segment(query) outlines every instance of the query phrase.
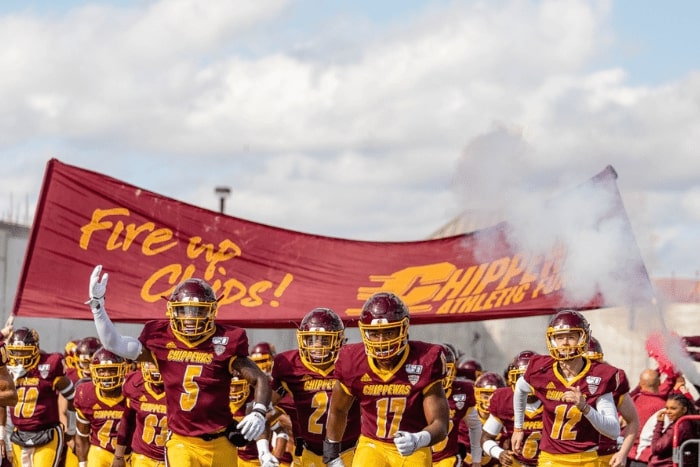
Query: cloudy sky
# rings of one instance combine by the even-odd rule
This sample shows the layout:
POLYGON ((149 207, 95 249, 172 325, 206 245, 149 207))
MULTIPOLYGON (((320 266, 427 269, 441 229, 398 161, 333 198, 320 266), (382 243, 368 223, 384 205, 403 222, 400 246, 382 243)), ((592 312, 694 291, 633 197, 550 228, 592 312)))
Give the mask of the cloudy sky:
POLYGON ((0 2, 0 210, 3 220, 31 222, 46 163, 50 158, 115 177, 126 182, 201 207, 218 210, 214 186, 227 185, 234 190, 226 205, 227 214, 271 225, 316 234, 362 240, 423 240, 464 210, 475 218, 527 208, 517 203, 531 194, 548 197, 579 184, 611 165, 617 170, 619 188, 651 276, 694 277, 700 268, 700 64, 693 48, 700 40, 695 18, 700 17, 700 2, 513 0, 451 1, 392 0, 374 1, 277 0, 55 1, 0 2))

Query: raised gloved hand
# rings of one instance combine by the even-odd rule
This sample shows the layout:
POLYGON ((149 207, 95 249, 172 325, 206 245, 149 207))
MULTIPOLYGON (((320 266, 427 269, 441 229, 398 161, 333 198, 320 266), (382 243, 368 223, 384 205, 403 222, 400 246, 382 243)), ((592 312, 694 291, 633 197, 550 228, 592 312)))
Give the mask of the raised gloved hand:
POLYGON ((96 265, 90 277, 89 290, 89 300, 84 303, 89 304, 94 313, 104 308, 104 299, 105 297, 108 279, 108 274, 106 273, 100 278, 102 270, 102 265, 96 265))
POLYGON ((7 365, 8 370, 12 376, 15 383, 19 378, 20 378, 26 375, 26 369, 21 365, 7 365))
POLYGON ((256 443, 258 450, 258 456, 261 467, 279 467, 279 462, 277 458, 269 452, 269 443, 267 439, 259 439, 256 443))
POLYGON ((431 439, 430 434, 426 431, 422 431, 417 433, 413 433, 402 431, 398 431, 395 435, 393 440, 399 452, 403 456, 408 456, 415 452, 416 450, 429 445, 431 439))
POLYGON ((265 426, 265 420, 266 408, 264 404, 260 403, 255 403, 251 412, 243 418, 237 426, 241 433, 247 440, 251 441, 259 437, 263 433, 265 426))

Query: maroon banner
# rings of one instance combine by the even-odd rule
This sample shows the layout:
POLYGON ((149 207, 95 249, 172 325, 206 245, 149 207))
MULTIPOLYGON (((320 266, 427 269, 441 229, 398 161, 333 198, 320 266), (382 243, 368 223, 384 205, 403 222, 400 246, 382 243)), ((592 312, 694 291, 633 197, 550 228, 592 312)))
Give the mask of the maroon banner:
MULTIPOLYGON (((563 307, 582 309, 622 305, 617 297, 607 297, 600 287, 584 297, 569 294, 561 272, 571 246, 562 241, 548 247, 545 253, 525 250, 512 239, 513 227, 504 223, 472 233, 442 239, 411 242, 363 242, 311 235, 250 222, 173 200, 98 173, 49 160, 12 313, 19 316, 82 319, 92 319, 86 304, 89 278, 95 265, 101 264, 110 277, 105 305, 112 320, 119 322, 142 322, 165 317, 165 299, 180 281, 194 276, 207 280, 221 298, 217 319, 248 327, 277 328, 296 326, 307 312, 316 307, 331 307, 350 325, 358 315, 364 301, 375 291, 391 291, 402 297, 410 308, 412 323, 441 323, 548 314, 563 307)), ((604 213, 606 218, 620 220, 636 253, 636 246, 616 185, 616 173, 609 167, 583 185, 611 192, 615 205, 604 213)), ((621 267, 638 270, 644 288, 649 280, 639 254, 621 267)))

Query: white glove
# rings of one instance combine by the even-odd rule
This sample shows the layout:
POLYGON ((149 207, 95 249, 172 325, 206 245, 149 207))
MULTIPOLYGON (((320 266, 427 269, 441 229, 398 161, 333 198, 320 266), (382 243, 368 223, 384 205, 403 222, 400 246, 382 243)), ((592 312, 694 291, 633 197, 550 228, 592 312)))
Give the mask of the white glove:
POLYGON ((261 467, 279 467, 279 462, 277 458, 269 452, 269 443, 267 439, 259 439, 256 443, 258 450, 258 456, 261 467))
POLYGON ((20 378, 26 375, 26 369, 21 365, 14 366, 10 365, 7 365, 8 370, 12 376, 15 383, 19 378, 20 378))
POLYGON ((84 303, 89 305, 93 311, 98 311, 104 308, 104 299, 105 297, 108 279, 108 275, 106 272, 100 280, 100 277, 102 269, 102 265, 96 265, 90 277, 89 290, 89 300, 84 303))
POLYGON ((345 467, 345 465, 342 459, 343 458, 338 457, 334 459, 327 464, 326 463, 327 467, 345 467))
POLYGON ((426 431, 422 431, 417 433, 413 433, 402 431, 398 431, 395 435, 393 440, 399 452, 403 456, 408 456, 415 452, 418 449, 429 445, 431 439, 430 434, 426 431))
POLYGON ((251 441, 259 437, 264 431, 266 422, 264 413, 266 412, 264 404, 255 403, 251 412, 243 418, 237 426, 243 436, 249 441, 251 441))

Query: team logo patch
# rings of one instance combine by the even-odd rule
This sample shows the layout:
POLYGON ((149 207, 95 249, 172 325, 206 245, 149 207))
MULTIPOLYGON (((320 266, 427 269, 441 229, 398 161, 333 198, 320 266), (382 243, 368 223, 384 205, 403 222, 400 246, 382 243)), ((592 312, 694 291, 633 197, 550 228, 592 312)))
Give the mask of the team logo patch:
POLYGON ((226 346, 224 345, 215 345, 217 344, 213 345, 213 349, 214 353, 218 356, 222 355, 225 351, 226 350, 226 346))
POLYGON ((466 394, 454 394, 453 393, 452 398, 455 402, 456 407, 460 410, 464 408, 466 400, 466 394))
POLYGON ((596 393, 600 385, 601 381, 601 377, 593 376, 586 376, 586 384, 587 382, 589 392, 592 394, 596 393))
POLYGON ((227 345, 229 341, 229 337, 227 336, 216 336, 212 337, 212 343, 215 345, 227 345))
POLYGON ((36 368, 38 368, 41 378, 45 379, 48 377, 50 369, 50 365, 48 364, 41 364, 36 368))
POLYGON ((410 385, 415 385, 419 380, 421 374, 423 370, 423 366, 414 364, 405 364, 405 370, 408 376, 408 381, 412 384, 410 385))

